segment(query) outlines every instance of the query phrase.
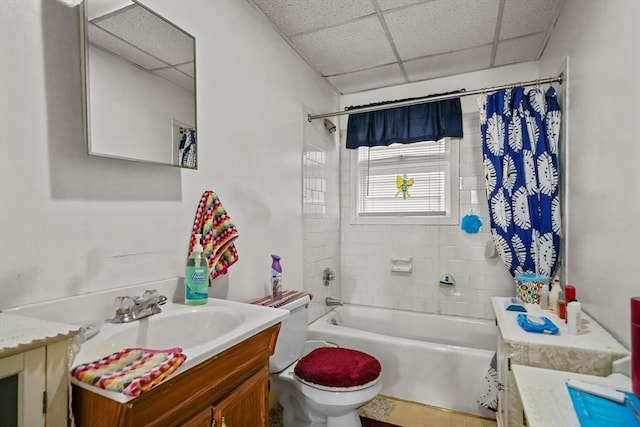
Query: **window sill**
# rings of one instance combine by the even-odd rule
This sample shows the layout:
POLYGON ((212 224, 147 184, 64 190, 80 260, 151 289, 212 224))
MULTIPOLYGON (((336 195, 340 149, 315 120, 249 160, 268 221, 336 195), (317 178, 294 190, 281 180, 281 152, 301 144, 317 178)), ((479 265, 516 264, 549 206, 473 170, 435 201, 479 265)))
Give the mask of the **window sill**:
POLYGON ((459 219, 457 215, 453 216, 440 216, 436 217, 420 216, 386 216, 366 217, 355 216, 350 218, 350 224, 355 225, 372 225, 379 224, 402 225, 455 225, 459 224, 459 219))

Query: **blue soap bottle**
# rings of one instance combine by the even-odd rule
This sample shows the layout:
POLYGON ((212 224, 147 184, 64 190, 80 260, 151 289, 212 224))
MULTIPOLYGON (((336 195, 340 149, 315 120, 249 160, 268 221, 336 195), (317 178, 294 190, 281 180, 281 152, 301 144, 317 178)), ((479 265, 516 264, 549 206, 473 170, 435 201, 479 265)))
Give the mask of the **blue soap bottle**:
POLYGON ((185 303, 189 305, 200 305, 208 303, 209 272, 207 259, 203 255, 203 248, 201 244, 201 234, 196 234, 196 243, 192 251, 187 260, 185 272, 185 303))

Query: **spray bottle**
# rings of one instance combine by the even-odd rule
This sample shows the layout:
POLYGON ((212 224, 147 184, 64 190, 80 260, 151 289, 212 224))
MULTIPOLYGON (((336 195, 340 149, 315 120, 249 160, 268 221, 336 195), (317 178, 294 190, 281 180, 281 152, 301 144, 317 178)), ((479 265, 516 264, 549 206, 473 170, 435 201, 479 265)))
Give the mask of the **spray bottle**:
POLYGON ((191 305, 199 305, 208 303, 208 296, 209 272, 207 258, 202 256, 203 250, 201 243, 201 234, 196 234, 196 243, 187 261, 185 272, 185 303, 191 305))
POLYGON ((282 297, 282 268, 279 262, 281 257, 272 254, 271 278, 272 290, 272 300, 280 300, 282 297))

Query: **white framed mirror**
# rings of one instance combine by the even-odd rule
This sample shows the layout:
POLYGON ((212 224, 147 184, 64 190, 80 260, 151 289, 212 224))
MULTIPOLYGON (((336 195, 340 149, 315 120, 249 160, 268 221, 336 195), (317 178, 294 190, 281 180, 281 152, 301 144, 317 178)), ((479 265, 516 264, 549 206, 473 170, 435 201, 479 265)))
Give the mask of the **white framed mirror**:
POLYGON ((83 95, 85 132, 89 154, 93 155, 197 169, 197 142, 195 52, 195 38, 163 17, 134 0, 84 0, 81 12, 83 23, 82 27, 83 95))

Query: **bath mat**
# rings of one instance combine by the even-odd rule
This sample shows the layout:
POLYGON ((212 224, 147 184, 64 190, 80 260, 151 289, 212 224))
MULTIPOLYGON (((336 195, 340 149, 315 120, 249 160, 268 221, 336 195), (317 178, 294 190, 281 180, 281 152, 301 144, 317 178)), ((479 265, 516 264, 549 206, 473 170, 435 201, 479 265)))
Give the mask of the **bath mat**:
MULTIPOLYGON (((269 412, 269 427, 283 427, 282 416, 283 412, 283 408, 280 404, 276 404, 269 412)), ((360 415, 360 420, 362 424, 362 427, 400 427, 400 426, 382 421, 380 421, 360 415)))
POLYGON ((378 420, 387 420, 392 412, 396 406, 394 400, 378 395, 371 401, 358 409, 359 415, 364 418, 368 418, 378 420))

